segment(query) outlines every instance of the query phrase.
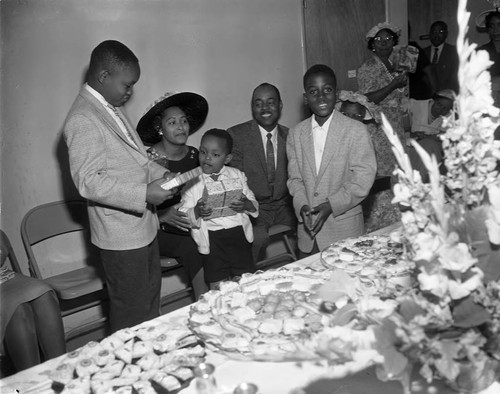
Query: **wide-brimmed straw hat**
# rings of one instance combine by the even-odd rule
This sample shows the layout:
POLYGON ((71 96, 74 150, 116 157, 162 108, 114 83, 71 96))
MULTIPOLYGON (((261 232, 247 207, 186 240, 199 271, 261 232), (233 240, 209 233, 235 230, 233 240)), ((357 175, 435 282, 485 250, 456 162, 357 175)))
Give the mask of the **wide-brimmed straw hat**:
POLYGON ((145 144, 156 144, 162 139, 154 125, 154 119, 163 113, 167 108, 175 106, 180 107, 186 114, 190 127, 190 134, 195 132, 203 125, 208 113, 208 104, 206 99, 200 95, 192 92, 167 92, 152 103, 145 112, 139 121, 137 127, 137 132, 145 144))
POLYGON ((475 23, 477 28, 481 31, 485 31, 487 30, 486 25, 486 17, 491 13, 499 12, 499 9, 490 9, 480 13, 475 19, 475 23))
POLYGON ((382 30, 387 29, 391 31, 399 36, 401 35, 401 29, 398 27, 388 22, 381 22, 383 23, 379 23, 370 29, 367 33, 365 37, 367 41, 374 37, 382 30))
POLYGON ((368 101, 367 97, 361 93, 357 92, 349 91, 345 90, 341 90, 338 94, 338 101, 335 107, 338 110, 340 110, 342 103, 346 101, 348 102, 357 103, 361 105, 366 108, 364 119, 365 121, 369 120, 374 119, 377 123, 380 122, 380 115, 376 105, 372 102, 368 101))

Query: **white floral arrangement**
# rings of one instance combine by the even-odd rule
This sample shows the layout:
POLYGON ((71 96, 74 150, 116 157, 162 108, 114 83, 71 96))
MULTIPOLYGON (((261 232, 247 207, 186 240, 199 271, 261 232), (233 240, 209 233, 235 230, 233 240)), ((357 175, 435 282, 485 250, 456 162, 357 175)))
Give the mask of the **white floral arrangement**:
MULTIPOLYGON (((358 314, 366 323, 365 327, 345 327, 366 340, 360 349, 347 347, 352 361, 357 351, 375 350, 375 355, 369 361, 351 363, 348 368, 340 369, 340 373, 352 373, 377 363, 377 375, 381 380, 396 379, 402 382, 405 393, 410 393, 410 377, 412 368, 417 367, 422 377, 429 382, 439 379, 446 381, 454 388, 471 392, 482 390, 493 382, 500 371, 500 142, 494 140, 495 130, 500 126, 499 109, 493 106, 489 68, 492 64, 486 51, 475 52, 476 45, 465 39, 470 14, 466 10, 466 0, 460 0, 458 8, 459 33, 457 47, 460 59, 459 68, 460 91, 455 101, 453 110, 443 123, 446 132, 442 135, 446 172, 443 176, 435 157, 430 155, 415 141, 411 141, 429 172, 429 183, 424 183, 419 172, 414 170, 402 144, 382 113, 383 128, 390 142, 398 164, 395 173, 399 180, 394 189, 394 203, 400 205, 402 218, 402 230, 391 234, 395 241, 403 243, 405 252, 403 258, 414 265, 414 286, 396 294, 395 302, 381 308, 381 302, 355 301, 358 314)), ((334 335, 326 331, 319 350, 343 354, 348 341, 330 340, 334 335)), ((339 377, 339 366, 325 375, 339 377)), ((333 364, 338 363, 334 356, 329 356, 333 364)))
MULTIPOLYGON (((402 207, 402 241, 407 246, 405 258, 416 263, 417 288, 398 298, 399 308, 385 323, 389 329, 384 331, 393 333, 392 343, 398 352, 406 357, 408 363, 420 365, 420 374, 429 382, 438 377, 454 383, 466 370, 469 375, 465 385, 472 385, 487 375, 494 378, 496 372, 472 377, 472 368, 483 373, 486 368, 496 368, 500 359, 500 283, 497 277, 491 278, 492 273, 500 273, 500 178, 498 170, 500 161, 500 142, 494 140, 494 131, 500 126, 498 108, 494 107, 491 95, 491 80, 488 68, 492 64, 486 51, 475 52, 476 44, 469 44, 465 37, 470 13, 466 11, 466 0, 460 0, 458 11, 459 32, 457 42, 459 57, 459 74, 460 92, 456 98, 453 110, 443 123, 446 131, 442 137, 446 170, 446 175, 440 175, 438 162, 414 141, 412 143, 429 171, 429 184, 423 183, 419 173, 413 169, 401 143, 386 118, 382 115, 384 131, 391 142, 399 167, 395 170, 400 182, 394 188, 395 197, 393 201, 402 207)), ((396 377, 402 374, 403 365, 384 364, 383 377, 396 377)), ((469 390, 476 386, 458 388, 469 390)))

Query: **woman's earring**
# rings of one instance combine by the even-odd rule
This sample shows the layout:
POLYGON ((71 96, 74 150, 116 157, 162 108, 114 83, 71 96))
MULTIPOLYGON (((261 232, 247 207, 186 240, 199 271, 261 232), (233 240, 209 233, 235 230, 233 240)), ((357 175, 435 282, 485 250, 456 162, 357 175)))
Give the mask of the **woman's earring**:
POLYGON ((161 129, 158 129, 158 135, 161 136, 163 135, 163 133, 161 129))

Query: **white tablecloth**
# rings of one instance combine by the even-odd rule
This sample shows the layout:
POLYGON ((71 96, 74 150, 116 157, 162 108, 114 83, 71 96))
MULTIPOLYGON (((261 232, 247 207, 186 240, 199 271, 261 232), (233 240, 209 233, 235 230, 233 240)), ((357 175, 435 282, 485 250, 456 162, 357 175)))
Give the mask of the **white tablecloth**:
MULTIPOLYGON (((373 368, 364 370, 346 378, 336 379, 325 377, 327 369, 326 362, 282 362, 278 363, 264 362, 245 362, 232 360, 211 350, 207 350, 207 362, 215 365, 215 375, 220 394, 231 394, 235 386, 243 382, 252 382, 258 386, 260 394, 374 394, 403 394, 402 386, 397 382, 382 382, 377 379, 373 368)), ((64 355, 6 378, 0 381, 0 392, 3 394, 54 393, 50 388, 51 382, 47 377, 48 371, 54 370, 64 355)), ((418 376, 418 371, 414 371, 412 385, 412 393, 432 393, 436 394, 455 393, 439 382, 433 385, 428 385, 418 376)), ((188 306, 140 325, 155 325, 167 322, 173 326, 186 324, 190 307, 188 306)), ((319 265, 320 253, 290 264, 289 267, 307 267, 319 265)), ((481 394, 500 394, 500 384, 496 383, 481 394)), ((182 394, 197 394, 193 380, 190 386, 181 391, 182 394)), ((394 225, 378 231, 373 234, 385 234, 395 229, 400 225, 394 225)), ((330 376, 341 372, 339 368, 331 367, 330 376)))

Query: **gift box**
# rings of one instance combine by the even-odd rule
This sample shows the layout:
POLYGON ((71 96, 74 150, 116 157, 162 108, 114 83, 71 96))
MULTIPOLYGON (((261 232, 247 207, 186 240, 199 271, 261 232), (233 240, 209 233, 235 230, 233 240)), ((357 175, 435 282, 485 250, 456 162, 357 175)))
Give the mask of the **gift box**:
POLYGON ((197 167, 193 169, 184 173, 178 175, 173 178, 168 180, 161 184, 161 187, 166 190, 170 190, 180 186, 186 183, 190 180, 197 177, 202 174, 202 170, 201 167, 197 167))
POLYGON ((208 219, 235 215, 237 212, 228 207, 232 201, 239 200, 243 194, 241 179, 223 179, 223 180, 212 182, 206 184, 203 193, 203 197, 205 201, 206 207, 210 207, 212 210, 212 214, 208 217, 203 218, 208 219))
POLYGON ((419 54, 417 47, 409 46, 396 46, 391 54, 390 59, 394 66, 395 70, 400 71, 407 71, 413 74, 416 70, 417 62, 419 54))

